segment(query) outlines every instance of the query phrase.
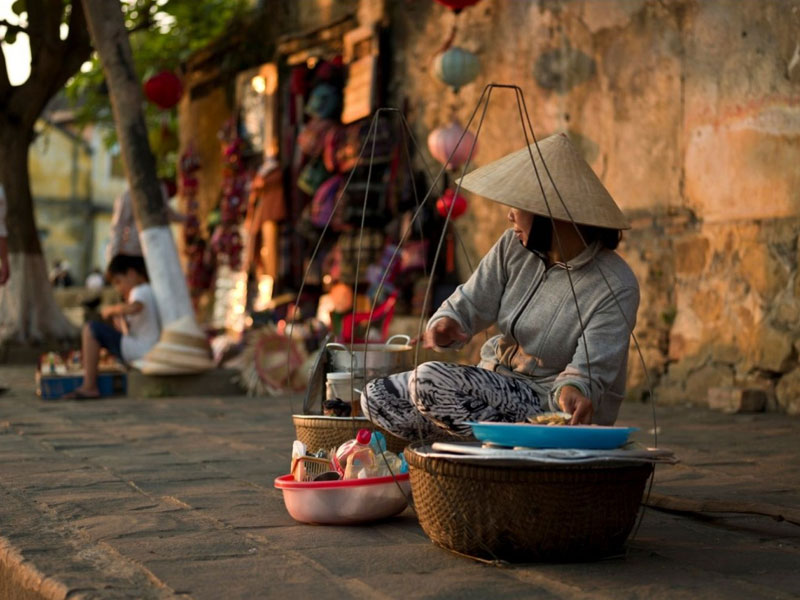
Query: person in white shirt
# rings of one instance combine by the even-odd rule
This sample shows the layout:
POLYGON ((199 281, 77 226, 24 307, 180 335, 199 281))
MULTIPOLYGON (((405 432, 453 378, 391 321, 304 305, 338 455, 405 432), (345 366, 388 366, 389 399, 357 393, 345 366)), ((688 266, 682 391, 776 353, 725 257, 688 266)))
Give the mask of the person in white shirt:
POLYGON ((10 270, 8 258, 6 219, 7 203, 3 187, 0 183, 0 286, 4 285, 7 281, 10 274, 10 270))
POLYGON ((64 398, 77 399, 99 398, 97 376, 100 348, 104 348, 127 364, 143 357, 156 343, 160 336, 160 326, 155 296, 148 281, 146 268, 142 257, 117 255, 111 261, 107 269, 107 277, 125 302, 100 308, 103 319, 114 319, 114 328, 104 322, 93 321, 84 326, 82 334, 82 351, 84 374, 82 385, 64 398))

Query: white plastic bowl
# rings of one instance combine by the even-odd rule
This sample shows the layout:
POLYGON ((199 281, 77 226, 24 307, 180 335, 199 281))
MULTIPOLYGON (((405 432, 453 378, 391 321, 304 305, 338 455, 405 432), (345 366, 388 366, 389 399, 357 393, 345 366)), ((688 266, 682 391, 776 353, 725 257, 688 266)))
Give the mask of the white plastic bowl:
POLYGON ((405 473, 393 477, 389 476, 363 479, 310 482, 295 481, 291 474, 276 478, 274 483, 275 487, 282 490, 285 505, 291 517, 300 522, 318 524, 351 524, 377 520, 395 515, 403 511, 407 504, 406 498, 410 493, 409 474, 405 473))

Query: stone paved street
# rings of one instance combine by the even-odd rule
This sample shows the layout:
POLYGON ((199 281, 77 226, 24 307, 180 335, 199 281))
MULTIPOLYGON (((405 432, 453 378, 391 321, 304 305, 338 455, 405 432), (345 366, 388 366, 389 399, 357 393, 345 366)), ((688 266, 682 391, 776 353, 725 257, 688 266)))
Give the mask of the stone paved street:
MULTIPOLYGON (((313 598, 796 598, 800 592, 800 527, 763 517, 736 515, 691 517, 648 510, 626 556, 585 564, 550 564, 493 568, 458 557, 431 545, 411 512, 379 524, 359 527, 302 526, 289 517, 272 479, 287 471, 293 431, 289 415, 298 398, 193 398, 153 399, 119 398, 90 402, 43 402, 34 396, 32 367, 0 367, 0 382, 12 389, 0 398, 0 598, 194 598, 198 599, 313 598)), ((800 420, 775 414, 729 416, 674 407, 659 410, 660 444, 677 452, 683 463, 658 469, 654 492, 686 497, 760 501, 800 508, 800 420)), ((652 426, 649 405, 624 405, 621 422, 641 427, 644 440, 652 426)))

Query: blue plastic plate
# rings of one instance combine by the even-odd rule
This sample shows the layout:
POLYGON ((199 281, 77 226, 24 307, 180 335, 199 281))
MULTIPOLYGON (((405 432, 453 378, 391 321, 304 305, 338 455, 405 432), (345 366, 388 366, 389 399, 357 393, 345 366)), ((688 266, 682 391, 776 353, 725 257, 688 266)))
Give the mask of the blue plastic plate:
POLYGON ((520 446, 530 448, 614 449, 626 444, 630 434, 638 428, 626 427, 592 426, 563 426, 528 424, 485 422, 467 422, 472 428, 475 436, 482 441, 509 447, 520 446))

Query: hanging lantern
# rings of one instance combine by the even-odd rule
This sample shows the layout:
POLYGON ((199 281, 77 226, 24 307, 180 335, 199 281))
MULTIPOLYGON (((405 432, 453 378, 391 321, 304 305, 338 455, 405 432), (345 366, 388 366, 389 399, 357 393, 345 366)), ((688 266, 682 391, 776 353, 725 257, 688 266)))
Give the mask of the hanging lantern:
POLYGON ((476 4, 481 0, 435 0, 440 4, 450 9, 456 13, 458 13, 465 8, 476 4))
POLYGON ((165 70, 148 79, 144 84, 144 93, 148 100, 163 109, 169 109, 176 105, 182 96, 183 90, 182 84, 179 78, 171 71, 165 70))
POLYGON ((478 149, 476 138, 469 130, 465 131, 459 123, 453 122, 450 126, 437 128, 428 135, 428 147, 432 156, 441 163, 446 165, 447 169, 455 169, 462 165, 469 158, 474 144, 473 158, 478 149), (448 164, 448 156, 451 159, 448 164))
POLYGON ((467 200, 460 194, 456 195, 453 189, 448 188, 441 197, 437 200, 436 204, 437 212, 444 218, 446 218, 452 204, 453 206, 450 216, 451 220, 455 220, 466 212, 467 208, 467 200))
POLYGON ((475 54, 457 46, 453 46, 445 51, 438 54, 434 59, 433 70, 437 78, 454 88, 457 93, 462 86, 474 81, 480 70, 479 60, 475 54))

